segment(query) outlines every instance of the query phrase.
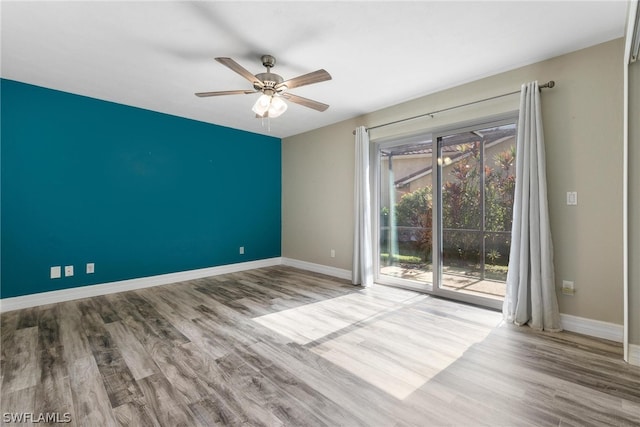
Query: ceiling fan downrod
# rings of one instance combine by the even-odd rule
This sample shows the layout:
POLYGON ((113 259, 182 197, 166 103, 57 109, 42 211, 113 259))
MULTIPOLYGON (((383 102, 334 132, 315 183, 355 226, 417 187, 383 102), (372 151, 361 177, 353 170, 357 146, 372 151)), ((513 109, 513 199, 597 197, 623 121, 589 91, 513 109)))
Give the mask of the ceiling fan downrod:
POLYGON ((262 55, 261 59, 263 66, 267 68, 267 72, 256 74, 256 78, 258 78, 262 85, 258 88, 254 83, 254 88, 268 95, 272 95, 275 93, 282 93, 287 89, 287 85, 279 85, 285 81, 281 76, 270 71, 275 65, 277 59, 271 55, 262 55))

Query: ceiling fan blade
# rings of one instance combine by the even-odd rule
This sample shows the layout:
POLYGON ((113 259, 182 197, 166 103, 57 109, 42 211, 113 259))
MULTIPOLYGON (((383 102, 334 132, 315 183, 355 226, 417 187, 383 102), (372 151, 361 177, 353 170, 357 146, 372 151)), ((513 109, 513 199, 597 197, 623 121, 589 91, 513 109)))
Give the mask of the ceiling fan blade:
POLYGON ((233 90, 229 91, 225 91, 205 92, 195 93, 196 96, 201 97, 205 97, 218 96, 225 95, 246 94, 250 94, 255 93, 258 91, 246 90, 233 90))
POLYGON ((321 69, 316 71, 303 75, 287 80, 277 85, 276 84, 276 89, 285 86, 289 89, 306 85, 317 83, 328 80, 331 80, 331 76, 325 69, 321 69))
POLYGON ((321 112, 326 110, 329 106, 329 105, 316 101, 288 93, 283 93, 281 96, 290 101, 301 105, 310 108, 314 109, 321 112))
POLYGON ((222 57, 224 58, 216 58, 216 61, 229 68, 239 74, 243 77, 251 82, 251 84, 261 86, 259 87, 264 87, 264 83, 260 79, 255 76, 248 70, 238 63, 232 59, 222 57))

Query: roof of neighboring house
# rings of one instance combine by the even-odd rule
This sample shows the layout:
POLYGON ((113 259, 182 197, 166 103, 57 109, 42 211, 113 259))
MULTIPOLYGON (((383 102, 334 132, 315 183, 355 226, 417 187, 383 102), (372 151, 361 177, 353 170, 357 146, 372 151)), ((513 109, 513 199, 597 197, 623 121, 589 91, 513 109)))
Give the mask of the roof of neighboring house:
MULTIPOLYGON (((457 145, 466 143, 479 142, 481 139, 476 134, 466 133, 452 136, 450 140, 446 140, 442 148, 442 153, 455 153, 450 158, 453 162, 471 154, 468 152, 462 152, 458 150, 457 145)), ((485 147, 491 147, 504 142, 515 137, 512 128, 507 131, 503 130, 498 132, 490 133, 483 133, 482 135, 485 139, 485 147)), ((431 173, 433 167, 430 165, 411 173, 394 181, 396 187, 406 185, 431 173)), ((427 148, 420 148, 420 144, 415 146, 405 146, 406 150, 401 151, 403 155, 420 154, 425 154, 432 155, 432 150, 431 145, 427 148)), ((398 151, 391 154, 395 155, 402 154, 398 151)))
MULTIPOLYGON (((483 137, 485 142, 490 144, 498 140, 506 137, 513 136, 514 130, 513 125, 509 125, 480 131, 478 133, 470 132, 454 134, 443 138, 444 143, 442 147, 442 152, 454 152, 458 151, 456 145, 480 141, 483 137)), ((427 143, 431 142, 430 137, 424 140, 411 145, 405 145, 384 150, 383 155, 392 156, 401 155, 432 154, 432 145, 427 143)))

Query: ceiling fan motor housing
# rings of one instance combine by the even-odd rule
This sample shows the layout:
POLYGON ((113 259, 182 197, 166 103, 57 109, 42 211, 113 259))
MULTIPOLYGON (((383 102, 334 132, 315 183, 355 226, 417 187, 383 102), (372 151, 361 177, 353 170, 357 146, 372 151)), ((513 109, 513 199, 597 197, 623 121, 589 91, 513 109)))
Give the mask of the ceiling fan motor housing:
POLYGON ((267 72, 265 73, 259 73, 254 76, 261 81, 264 85, 262 88, 259 84, 254 84, 254 88, 257 90, 261 90, 266 93, 266 91, 276 92, 279 93, 285 90, 287 86, 283 85, 276 88, 276 86, 285 80, 279 75, 271 72, 267 72))
POLYGON ((256 78, 262 82, 262 85, 258 84, 254 84, 254 88, 268 95, 272 95, 275 93, 282 93, 287 87, 283 86, 276 88, 276 86, 285 80, 280 75, 270 72, 270 69, 275 66, 276 58, 271 55, 262 55, 261 58, 263 66, 267 68, 267 72, 256 74, 256 78))

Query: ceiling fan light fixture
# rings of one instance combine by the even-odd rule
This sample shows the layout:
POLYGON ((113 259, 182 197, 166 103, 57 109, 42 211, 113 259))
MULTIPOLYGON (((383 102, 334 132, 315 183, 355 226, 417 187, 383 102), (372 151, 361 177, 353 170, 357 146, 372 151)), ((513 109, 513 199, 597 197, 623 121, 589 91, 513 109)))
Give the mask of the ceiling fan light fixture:
POLYGON ((274 118, 278 117, 286 111, 288 107, 286 103, 283 99, 277 96, 262 94, 258 99, 252 108, 252 111, 261 117, 265 117, 274 118))
POLYGON ((256 113, 259 116, 263 117, 268 110, 271 103, 271 96, 264 94, 262 94, 255 103, 252 108, 252 111, 256 113))
POLYGON ((269 107, 268 113, 269 117, 275 118, 282 114, 286 111, 288 107, 286 102, 281 98, 277 96, 273 96, 271 99, 271 103, 269 107))

